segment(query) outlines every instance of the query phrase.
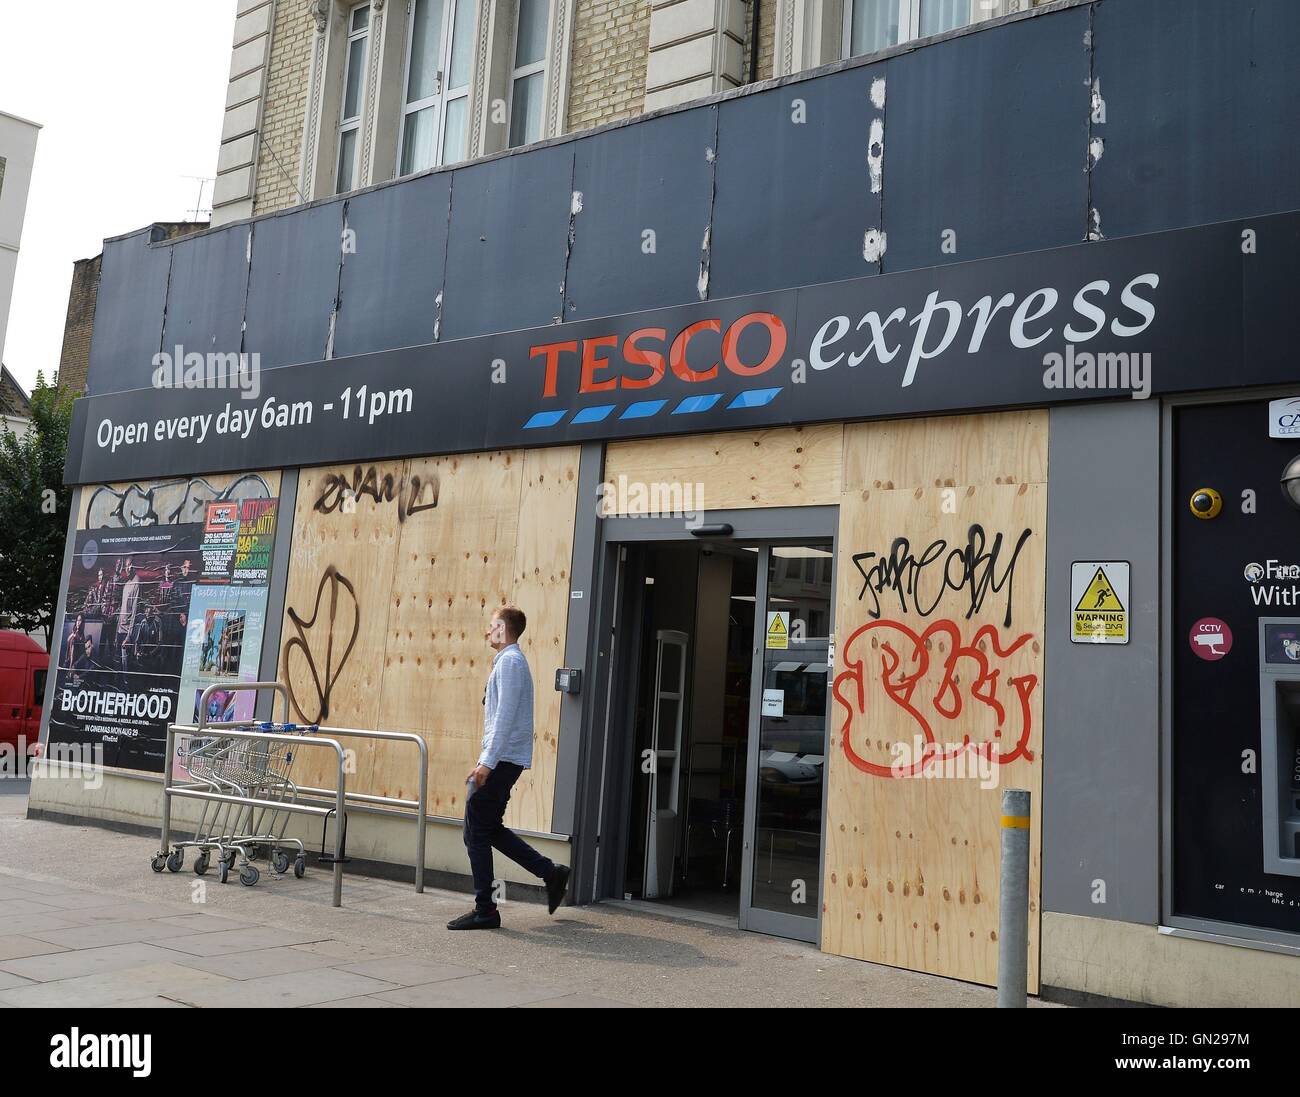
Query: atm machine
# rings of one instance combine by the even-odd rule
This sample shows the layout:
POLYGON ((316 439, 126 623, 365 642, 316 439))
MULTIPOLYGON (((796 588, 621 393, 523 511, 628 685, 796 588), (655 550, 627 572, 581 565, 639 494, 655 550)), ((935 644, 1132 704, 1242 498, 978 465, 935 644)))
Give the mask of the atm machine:
POLYGON ((1261 729, 1261 769, 1263 796, 1264 867, 1266 872, 1300 877, 1300 618, 1261 618, 1259 622, 1261 729))

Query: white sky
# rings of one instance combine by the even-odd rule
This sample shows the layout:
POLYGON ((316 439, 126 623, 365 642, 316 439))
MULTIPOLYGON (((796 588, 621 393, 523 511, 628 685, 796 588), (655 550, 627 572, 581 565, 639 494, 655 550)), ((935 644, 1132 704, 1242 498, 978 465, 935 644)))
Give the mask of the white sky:
MULTIPOLYGON (((160 221, 192 220, 200 183, 188 176, 215 176, 230 59, 236 0, 35 0, 3 0, 0 18, 0 109, 41 124, 4 350, 4 363, 29 392, 39 368, 49 377, 58 366, 73 262, 101 252, 103 240, 160 221)), ((203 209, 210 208, 212 182, 203 183, 203 209)))

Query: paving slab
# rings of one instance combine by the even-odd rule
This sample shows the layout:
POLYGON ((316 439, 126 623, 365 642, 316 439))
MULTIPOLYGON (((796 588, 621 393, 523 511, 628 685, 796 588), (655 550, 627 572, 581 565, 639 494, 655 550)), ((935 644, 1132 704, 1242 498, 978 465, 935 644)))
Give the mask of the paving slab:
POLYGON ((0 936, 0 961, 67 951, 61 946, 31 937, 19 935, 0 936))
POLYGON ((0 971, 9 972, 37 982, 53 982, 174 960, 174 954, 166 952, 156 945, 144 943, 129 943, 110 946, 67 951, 39 956, 0 961, 0 971))
POLYGON ((383 980, 404 987, 431 983, 480 974, 476 969, 453 965, 436 964, 401 956, 366 960, 356 963, 336 964, 338 969, 383 980))
POLYGON ((31 930, 28 936, 70 949, 81 949, 136 942, 159 941, 170 938, 194 935, 192 928, 165 924, 150 920, 116 921, 54 930, 31 930))
POLYGON ((52 929, 77 927, 81 923, 65 917, 61 914, 11 915, 0 916, 0 936, 23 934, 35 929, 52 929))
POLYGON ((523 979, 493 974, 476 974, 461 978, 407 987, 374 995, 384 1001, 420 1008, 495 1008, 513 1006, 562 996, 566 993, 565 989, 531 984, 523 979))
POLYGON ((205 913, 194 913, 156 918, 155 920, 163 924, 187 927, 196 933, 226 930, 238 930, 250 928, 256 923, 205 913))
POLYGON ((7 991, 14 988, 19 988, 31 985, 36 985, 34 981, 6 971, 0 971, 0 991, 7 991))
POLYGON ((535 1009, 574 1008, 638 1008, 634 1004, 586 995, 578 994, 572 994, 557 998, 552 998, 522 1003, 515 1008, 535 1009))
POLYGON ((282 929, 265 926, 257 926, 248 929, 230 930, 193 934, 167 939, 162 946, 168 949, 196 956, 217 956, 254 951, 266 948, 310 943, 323 938, 323 934, 282 929))
POLYGON ((60 908, 48 903, 22 898, 24 899, 6 899, 0 900, 0 918, 16 916, 57 915, 60 908))
MULTIPOLYGON (((118 895, 89 890, 59 894, 48 894, 40 896, 42 903, 58 912, 67 912, 70 918, 80 911, 89 911, 99 908, 110 921, 118 916, 125 901, 118 895)), ((132 909, 156 909, 161 905, 151 902, 131 901, 129 905, 132 909)), ((175 904, 169 904, 162 913, 175 914, 179 912, 175 904)), ((133 917, 132 913, 127 913, 124 917, 133 917)))
POLYGON ((392 984, 362 976, 327 968, 239 981, 228 981, 225 986, 206 987, 191 991, 168 991, 168 996, 191 1005, 207 1007, 293 1008, 354 997, 370 995, 395 988, 392 984))
POLYGON ((325 939, 318 941, 294 945, 295 949, 333 957, 340 961, 350 962, 371 959, 391 958, 399 953, 396 949, 364 942, 325 939))
POLYGON ((0 992, 0 999, 11 1005, 27 1008, 101 1008, 158 996, 176 999, 225 986, 239 985, 211 973, 202 972, 176 964, 165 962, 147 964, 0 992))
POLYGON ((3 873, 0 877, 0 890, 9 887, 34 895, 62 895, 75 893, 78 889, 67 883, 17 876, 3 873))
POLYGON ((87 906, 62 909, 58 916, 85 926, 117 922, 182 916, 197 912, 172 903, 141 901, 117 901, 101 906, 87 906))
MULTIPOLYGON (((247 980, 299 971, 336 967, 339 960, 335 957, 312 953, 285 946, 280 946, 252 951, 209 956, 180 955, 176 962, 201 970, 209 971, 234 980, 247 980)), ((386 980, 398 985, 397 980, 386 980)))
POLYGON ((373 997, 363 996, 312 1004, 304 1008, 316 1009, 339 1008, 345 1009, 366 1008, 381 1008, 398 1009, 407 1008, 396 1003, 388 1002, 373 997))
POLYGON ((158 996, 153 996, 114 1003, 114 1008, 144 1008, 151 1009, 160 1008, 189 1009, 194 1008, 166 997, 158 996))

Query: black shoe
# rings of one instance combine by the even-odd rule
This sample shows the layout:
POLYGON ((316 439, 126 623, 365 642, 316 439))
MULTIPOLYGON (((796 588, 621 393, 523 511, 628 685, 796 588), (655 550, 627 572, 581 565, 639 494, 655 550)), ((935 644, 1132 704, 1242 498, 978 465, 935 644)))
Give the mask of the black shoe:
POLYGON ((447 930, 463 930, 496 929, 501 927, 501 921, 499 911, 483 912, 476 909, 447 923, 447 930))
POLYGON ((563 901, 567 892, 571 869, 566 866, 557 864, 551 878, 546 884, 548 908, 548 913, 553 914, 563 901))

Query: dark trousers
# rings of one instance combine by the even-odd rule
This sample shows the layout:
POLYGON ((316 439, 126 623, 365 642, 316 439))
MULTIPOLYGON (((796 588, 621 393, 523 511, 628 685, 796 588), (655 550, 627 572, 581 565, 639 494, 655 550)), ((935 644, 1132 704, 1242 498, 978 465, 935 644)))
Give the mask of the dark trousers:
POLYGON ((554 870, 554 863, 534 849, 503 825, 502 821, 513 786, 523 771, 523 767, 507 762, 499 762, 482 785, 470 794, 466 804, 464 836, 474 883, 477 909, 485 911, 494 909, 493 890, 493 849, 498 850, 532 874, 546 880, 554 870))

